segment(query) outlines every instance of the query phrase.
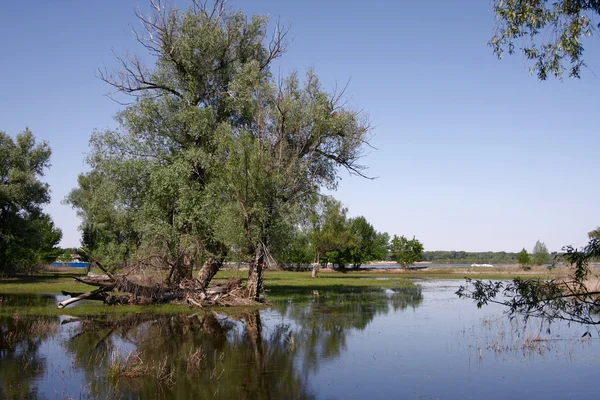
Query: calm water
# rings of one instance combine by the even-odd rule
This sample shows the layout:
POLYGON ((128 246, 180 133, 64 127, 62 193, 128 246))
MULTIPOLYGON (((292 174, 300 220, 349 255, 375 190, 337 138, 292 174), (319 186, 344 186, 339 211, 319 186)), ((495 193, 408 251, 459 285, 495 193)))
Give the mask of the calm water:
MULTIPOLYGON (((498 308, 490 307, 478 311, 471 301, 457 299, 454 293, 459 281, 421 282, 416 289, 355 292, 335 295, 324 292, 299 297, 298 301, 275 304, 272 308, 231 317, 214 314, 77 318, 67 316, 38 318, 24 317, 0 317, 0 398, 13 399, 37 398, 60 399, 69 398, 288 399, 596 399, 600 357, 596 331, 592 331, 593 338, 580 338, 588 328, 555 323, 549 326, 530 320, 526 326, 518 321, 509 322, 498 308)), ((56 300, 49 296, 6 296, 0 299, 0 304, 54 305, 56 300)))

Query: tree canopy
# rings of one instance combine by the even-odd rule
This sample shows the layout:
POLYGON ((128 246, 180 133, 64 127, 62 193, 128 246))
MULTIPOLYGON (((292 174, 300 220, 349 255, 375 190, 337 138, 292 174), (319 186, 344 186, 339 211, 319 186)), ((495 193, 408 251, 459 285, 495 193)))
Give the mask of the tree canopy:
POLYGON ((302 78, 296 72, 277 78, 270 71, 271 62, 285 52, 287 30, 279 25, 269 36, 266 17, 254 16, 250 18, 227 7, 223 0, 211 2, 192 1, 185 11, 154 3, 151 15, 138 15, 144 28, 136 38, 157 61, 148 67, 138 57, 126 55, 118 58, 122 68, 115 72, 99 71, 99 76, 119 93, 133 96, 133 101, 117 114, 118 129, 94 132, 90 141, 91 152, 86 159, 92 170, 80 176, 79 185, 67 199, 81 215, 84 241, 96 258, 114 267, 125 265, 168 270, 168 282, 177 283, 189 277, 196 266, 201 265, 199 279, 206 285, 226 259, 249 262, 248 295, 257 299, 262 287, 261 270, 286 243, 298 218, 313 202, 321 187, 335 189, 341 167, 355 175, 364 176, 364 167, 359 162, 370 131, 368 119, 360 112, 349 108, 343 99, 343 92, 325 90, 311 69, 302 78))
POLYGON ((384 232, 377 232, 371 224, 362 216, 351 219, 350 225, 350 229, 355 238, 356 246, 352 247, 348 250, 348 259, 355 269, 368 262, 378 260, 384 260, 387 254, 389 246, 389 235, 384 232))
POLYGON ((340 255, 350 247, 355 245, 355 238, 350 230, 350 224, 347 217, 347 209, 338 201, 331 197, 322 197, 316 207, 310 218, 311 228, 309 236, 314 254, 314 263, 312 276, 317 277, 320 262, 323 257, 327 262, 342 263, 340 255), (325 253, 329 253, 328 257, 325 253))
POLYGON ((29 129, 17 135, 15 139, 0 130, 0 273, 23 271, 41 262, 50 262, 56 255, 56 247, 62 236, 61 231, 55 227, 49 216, 43 212, 42 207, 50 201, 49 185, 41 181, 45 171, 50 165, 51 150, 47 142, 36 143, 35 137, 29 129))
POLYGON ((600 227, 597 227, 597 228, 589 232, 588 233, 588 237, 591 239, 600 239, 600 227))
POLYGON ((276 259, 283 265, 307 265, 313 263, 325 265, 330 263, 339 268, 345 268, 348 264, 357 269, 363 264, 376 260, 384 260, 387 256, 389 245, 389 234, 382 232, 377 232, 364 216, 352 218, 347 218, 347 210, 340 202, 329 196, 324 196, 319 198, 312 208, 307 211, 308 215, 296 225, 288 228, 283 247, 277 249, 276 259))
POLYGON ((410 240, 403 236, 398 237, 395 234, 390 244, 390 248, 394 260, 404 268, 422 259, 423 245, 418 240, 414 238, 410 240))
POLYGON ((512 264, 516 262, 517 253, 501 251, 502 252, 480 252, 458 251, 423 251, 423 261, 428 261, 436 263, 443 263, 466 264, 477 263, 500 264, 512 264))
POLYGON ((530 266, 532 262, 531 258, 529 254, 525 248, 523 248, 517 255, 517 261, 521 266, 524 269, 530 269, 530 266))
POLYGON ((538 239, 533 249, 531 260, 534 265, 543 265, 548 263, 551 261, 549 252, 544 242, 540 242, 538 239))
POLYGON ((561 79, 566 70, 569 77, 580 78, 581 68, 585 66, 583 56, 584 52, 583 39, 593 35, 594 29, 600 25, 596 22, 600 13, 600 2, 595 0, 560 0, 556 1, 540 0, 494 0, 494 10, 497 20, 494 33, 489 43, 496 55, 501 59, 505 51, 512 55, 515 51, 515 42, 521 41, 523 55, 533 63, 531 70, 541 80, 546 80, 550 75, 561 79))

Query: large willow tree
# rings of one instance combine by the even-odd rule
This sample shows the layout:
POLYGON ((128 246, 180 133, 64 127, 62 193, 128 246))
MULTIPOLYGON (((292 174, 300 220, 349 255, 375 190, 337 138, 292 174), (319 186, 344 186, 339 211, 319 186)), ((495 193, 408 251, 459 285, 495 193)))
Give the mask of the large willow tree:
POLYGON ((114 72, 100 71, 99 76, 119 93, 133 96, 134 100, 117 115, 119 129, 93 133, 88 159, 92 171, 79 177, 79 185, 67 199, 81 215, 84 241, 93 256, 113 266, 127 263, 141 267, 168 268, 168 283, 174 284, 191 277, 194 266, 201 265, 198 278, 205 287, 227 257, 236 256, 250 263, 247 295, 258 300, 262 285, 262 268, 269 259, 270 249, 286 237, 285 232, 294 224, 294 216, 324 186, 335 187, 340 166, 362 176, 363 167, 357 163, 369 131, 368 123, 359 113, 340 106, 341 95, 324 91, 312 71, 301 81, 296 74, 276 80, 270 72, 270 63, 284 52, 286 31, 277 26, 273 35, 267 35, 267 18, 254 16, 249 19, 241 13, 230 10, 222 0, 217 0, 209 6, 205 2, 195 1, 185 10, 167 8, 159 2, 152 2, 150 15, 137 14, 144 28, 136 38, 156 60, 153 66, 145 65, 138 57, 127 55, 118 58, 122 68, 114 72))

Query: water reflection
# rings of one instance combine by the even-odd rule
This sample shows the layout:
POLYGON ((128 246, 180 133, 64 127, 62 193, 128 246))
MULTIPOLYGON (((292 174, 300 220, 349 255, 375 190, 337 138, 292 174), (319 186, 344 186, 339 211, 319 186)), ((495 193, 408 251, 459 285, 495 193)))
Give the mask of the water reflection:
POLYGON ((0 398, 13 399, 37 398, 37 392, 34 382, 46 372, 47 360, 40 353, 40 347, 44 341, 56 334, 58 330, 58 317, 38 318, 0 317, 0 398))
POLYGON ((65 346, 70 353, 74 354, 77 366, 85 371, 86 380, 94 397, 104 397, 114 394, 115 390, 126 398, 232 398, 249 399, 272 398, 309 399, 315 398, 307 389, 307 381, 293 366, 294 351, 288 346, 289 326, 279 325, 267 334, 263 332, 260 312, 254 311, 231 318, 221 317, 213 314, 186 316, 182 315, 153 317, 141 316, 126 317, 113 321, 89 319, 81 322, 71 337, 66 340, 65 346), (122 363, 117 371, 113 371, 116 358, 121 358, 122 363))
POLYGON ((226 317, 209 312, 192 315, 131 315, 87 318, 57 317, 1 317, 0 322, 0 398, 20 399, 39 398, 152 398, 253 399, 388 398, 498 399, 511 398, 593 398, 595 369, 600 359, 592 340, 573 342, 574 333, 565 326, 553 326, 552 335, 539 337, 541 330, 529 325, 530 331, 514 329, 497 309, 477 310, 456 298, 452 282, 428 283, 405 289, 350 290, 343 292, 325 289, 297 291, 294 301, 275 302, 270 308, 226 317))
MULTIPOLYGON (((227 317, 208 312, 191 315, 129 315, 123 316, 71 318, 4 317, 0 322, 1 333, 0 398, 26 398, 45 397, 43 391, 62 381, 63 385, 52 390, 69 396, 78 394, 92 398, 168 398, 313 399, 317 397, 309 383, 309 375, 327 360, 339 356, 347 347, 347 335, 365 329, 374 318, 394 310, 417 306, 423 299, 417 287, 406 290, 380 290, 333 292, 329 291, 297 293, 296 301, 275 303, 271 310, 253 311, 227 317), (62 351, 51 350, 53 373, 47 372, 48 354, 40 354, 40 345, 45 342, 50 350, 59 347, 62 351)), ((55 305, 53 297, 37 296, 20 296, 3 299, 13 305, 55 305)))
POLYGON ((56 306, 57 302, 55 295, 31 294, 0 294, 0 305, 4 307, 46 307, 56 306))
POLYGON ((422 301, 422 295, 419 287, 416 286, 402 289, 329 291, 312 292, 312 297, 306 292, 302 293, 292 302, 286 302, 276 303, 272 308, 280 313, 283 318, 289 319, 295 323, 296 328, 289 338, 292 343, 302 343, 301 357, 304 372, 315 372, 324 360, 336 358, 343 351, 347 349, 347 341, 348 333, 355 330, 360 331, 364 330, 373 320, 377 315, 384 315, 393 310, 400 310, 409 307, 417 307, 422 301))

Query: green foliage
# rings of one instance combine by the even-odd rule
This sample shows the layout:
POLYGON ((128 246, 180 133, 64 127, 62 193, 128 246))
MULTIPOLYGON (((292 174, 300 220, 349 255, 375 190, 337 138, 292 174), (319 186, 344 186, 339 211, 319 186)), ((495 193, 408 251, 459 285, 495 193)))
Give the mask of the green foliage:
POLYGON ((422 259, 423 245, 418 240, 414 238, 410 240, 403 236, 399 237, 394 235, 390 245, 390 249, 392 253, 394 260, 404 268, 422 259))
POLYGON ((278 258, 281 263, 295 265, 305 265, 313 263, 317 249, 319 250, 321 263, 331 263, 336 266, 341 267, 351 265, 356 268, 369 261, 385 259, 389 245, 389 234, 377 232, 363 216, 355 218, 343 220, 343 216, 347 211, 335 200, 331 198, 324 198, 316 205, 306 223, 293 228, 293 236, 278 258), (334 239, 341 239, 335 243, 334 239))
POLYGON ((37 250, 37 261, 44 264, 49 264, 55 261, 62 251, 58 246, 58 244, 62 238, 62 231, 55 226, 49 215, 43 213, 39 218, 32 223, 34 229, 40 234, 41 238, 40 246, 37 250))
POLYGON ((229 12, 221 1, 215 1, 213 11, 198 4, 185 10, 157 8, 151 18, 143 21, 145 32, 137 38, 157 58, 153 68, 141 65, 138 58, 119 58, 124 68, 113 75, 100 71, 100 77, 120 92, 132 95, 137 99, 116 116, 121 128, 115 131, 95 132, 90 141, 92 151, 87 160, 93 171, 80 177, 79 185, 66 200, 77 209, 82 221, 83 242, 95 257, 112 267, 131 261, 152 259, 154 265, 177 270, 176 279, 188 276, 194 266, 208 256, 219 258, 226 254, 226 248, 217 236, 231 237, 219 216, 233 210, 224 193, 207 189, 220 173, 223 138, 244 127, 250 122, 250 110, 236 105, 236 81, 242 81, 251 67, 263 77, 269 76, 268 65, 279 53, 279 49, 267 49, 263 43, 266 37, 266 18, 254 17, 249 22, 241 12, 229 12))
POLYGON ((314 258, 314 254, 311 248, 309 233, 304 229, 295 228, 291 230, 292 234, 292 238, 285 243, 285 245, 280 247, 279 252, 275 254, 276 259, 285 266, 290 265, 299 266, 312 264, 314 258))
POLYGON ((50 201, 49 186, 41 181, 45 169, 49 167, 51 151, 47 142, 36 143, 35 138, 28 128, 22 133, 18 134, 14 140, 4 132, 0 131, 0 273, 24 272, 30 269, 39 263, 51 261, 56 254, 56 247, 62 236, 61 231, 55 227, 49 216, 42 212, 42 206, 50 201))
POLYGON ((537 265, 542 265, 550 263, 550 254, 545 244, 546 243, 541 242, 538 240, 535 245, 533 249, 531 260, 532 264, 537 265))
POLYGON ((347 249, 347 258, 355 269, 366 263, 372 261, 385 259, 388 251, 389 243, 389 234, 377 232, 371 224, 362 216, 350 220, 350 231, 355 236, 354 245, 347 249))
POLYGON ((523 44, 522 51, 526 58, 534 63, 530 70, 538 75, 539 80, 545 80, 550 75, 561 79, 566 68, 564 64, 569 64, 568 76, 579 78, 581 68, 585 66, 583 59, 584 46, 581 42, 584 37, 593 35, 594 27, 593 21, 600 13, 600 2, 584 0, 559 0, 555 2, 550 2, 546 0, 494 0, 494 9, 497 19, 496 29, 489 43, 496 55, 501 58, 505 50, 512 55, 515 51, 515 41, 522 40, 523 44))
POLYGON ((523 269, 530 269, 530 266, 532 262, 529 254, 526 249, 523 248, 517 255, 517 262, 521 265, 523 269))
POLYGON ((517 253, 503 252, 478 252, 456 251, 423 251, 423 261, 438 263, 468 264, 477 263, 502 264, 510 264, 516 262, 517 253))
POLYGON ((171 270, 174 282, 189 276, 194 267, 206 260, 240 260, 263 265, 288 250, 296 253, 289 258, 297 262, 306 259, 300 244, 308 239, 295 235, 295 229, 322 187, 335 188, 340 167, 362 176, 363 167, 358 162, 370 128, 362 114, 345 107, 340 94, 326 92, 312 70, 301 80, 295 72, 278 80, 270 73, 270 64, 284 52, 286 30, 278 27, 272 37, 267 36, 267 18, 255 16, 249 19, 217 0, 209 3, 196 2, 185 10, 155 8, 151 18, 141 17, 145 31, 137 38, 156 59, 154 67, 143 66, 139 58, 129 57, 118 58, 124 68, 114 74, 101 71, 99 76, 119 92, 135 96, 135 101, 117 114, 118 130, 93 133, 90 143, 92 150, 87 160, 92 170, 80 177, 79 184, 66 201, 76 208, 82 220, 83 242, 95 257, 112 267, 132 262, 171 270))
MULTIPOLYGON (((586 285, 586 281, 590 275, 589 261, 600 256, 600 240, 593 238, 585 247, 579 250, 569 246, 563 248, 565 261, 573 267, 571 277, 564 279, 530 279, 516 278, 511 282, 486 282, 467 279, 467 285, 461 286, 456 293, 459 297, 474 299, 478 307, 491 303, 496 303, 507 307, 509 315, 522 314, 525 318, 534 317, 539 317, 549 320, 559 319, 583 324, 594 325, 600 324, 599 314, 600 306, 600 292, 592 290, 586 285), (503 298, 497 299, 500 294, 503 298)), ((523 249, 522 253, 527 251, 523 249)))
POLYGON ((355 238, 350 229, 350 223, 347 218, 347 209, 343 207, 340 202, 331 197, 323 196, 318 203, 315 211, 310 218, 311 225, 310 238, 314 256, 314 263, 326 263, 330 262, 339 267, 344 267, 347 261, 343 257, 344 252, 349 248, 355 245, 355 238))
MULTIPOLYGON (((124 263, 135 251, 139 243, 139 235, 134 226, 135 213, 139 208, 138 202, 139 196, 134 199, 129 195, 140 189, 139 181, 135 179, 133 168, 129 168, 130 164, 125 161, 108 160, 106 164, 98 162, 93 170, 78 177, 78 187, 71 191, 65 201, 77 210, 77 214, 81 219, 82 243, 87 252, 93 254, 94 258, 111 267, 124 263)), ((92 157, 103 150, 97 148, 92 140, 92 157)))
POLYGON ((588 235, 589 239, 600 239, 600 227, 597 227, 597 228, 589 232, 588 231, 588 235))

